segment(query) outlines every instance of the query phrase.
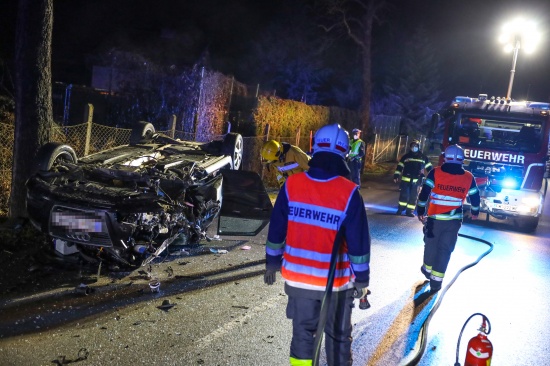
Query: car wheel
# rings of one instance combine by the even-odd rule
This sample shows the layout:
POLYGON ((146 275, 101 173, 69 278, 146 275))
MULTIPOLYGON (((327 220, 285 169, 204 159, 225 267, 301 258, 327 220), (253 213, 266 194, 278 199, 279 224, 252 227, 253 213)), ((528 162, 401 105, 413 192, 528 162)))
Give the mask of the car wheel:
POLYGON ((233 170, 238 170, 241 168, 243 156, 243 147, 244 143, 241 135, 237 133, 228 133, 225 137, 222 144, 221 153, 224 155, 230 156, 232 160, 232 166, 233 170))
POLYGON ((48 171, 55 167, 58 163, 64 162, 77 163, 78 160, 75 152, 73 148, 68 145, 55 142, 49 142, 42 146, 38 151, 36 157, 36 171, 48 171))
POLYGON ((140 143, 144 140, 152 139, 151 138, 155 132, 155 128, 151 123, 144 121, 139 121, 137 125, 132 128, 130 139, 130 145, 135 145, 140 143))

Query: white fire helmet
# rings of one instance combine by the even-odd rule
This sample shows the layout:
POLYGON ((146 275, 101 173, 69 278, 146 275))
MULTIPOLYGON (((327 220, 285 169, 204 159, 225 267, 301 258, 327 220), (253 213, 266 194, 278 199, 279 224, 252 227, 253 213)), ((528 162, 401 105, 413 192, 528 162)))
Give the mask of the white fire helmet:
POLYGON ((337 154, 344 158, 345 158, 349 150, 349 133, 338 124, 334 124, 330 124, 322 127, 316 132, 314 137, 313 154, 314 155, 319 152, 325 151, 337 154))
POLYGON ((444 159, 446 163, 463 164, 464 160, 464 152, 463 148, 458 145, 449 145, 445 150, 444 155, 444 159))

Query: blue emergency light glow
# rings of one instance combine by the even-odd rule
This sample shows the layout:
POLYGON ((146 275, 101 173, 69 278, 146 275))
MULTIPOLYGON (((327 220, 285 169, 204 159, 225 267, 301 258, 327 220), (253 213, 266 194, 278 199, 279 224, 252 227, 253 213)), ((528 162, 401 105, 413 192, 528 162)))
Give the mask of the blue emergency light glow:
POLYGON ((453 103, 459 103, 468 102, 472 102, 472 98, 470 97, 462 96, 458 96, 454 98, 453 103))
POLYGON ((513 189, 517 188, 518 185, 516 180, 512 178, 505 178, 503 181, 502 185, 504 188, 508 188, 513 189))
POLYGON ((536 109, 546 110, 550 110, 550 103, 534 102, 528 104, 528 107, 536 109))

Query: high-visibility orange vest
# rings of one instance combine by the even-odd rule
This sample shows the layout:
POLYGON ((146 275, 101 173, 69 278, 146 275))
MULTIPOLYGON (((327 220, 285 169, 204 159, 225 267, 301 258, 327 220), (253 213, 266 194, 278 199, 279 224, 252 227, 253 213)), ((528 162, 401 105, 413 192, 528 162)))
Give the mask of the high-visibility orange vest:
MULTIPOLYGON (((332 251, 336 234, 344 218, 352 193, 357 188, 356 184, 344 178, 339 176, 326 180, 318 180, 310 178, 305 172, 288 177, 286 188, 289 204, 289 210, 287 235, 281 273, 288 285, 306 289, 324 291, 326 287, 332 251)), ((340 246, 334 282, 333 291, 341 291, 352 287, 350 280, 354 278, 347 253, 347 245, 344 240, 340 246)))
POLYGON ((434 170, 434 186, 431 191, 430 196, 430 201, 428 211, 428 216, 435 215, 448 212, 461 207, 464 199, 468 196, 468 193, 472 183, 473 175, 467 171, 462 175, 456 175, 444 172, 438 166, 434 170))

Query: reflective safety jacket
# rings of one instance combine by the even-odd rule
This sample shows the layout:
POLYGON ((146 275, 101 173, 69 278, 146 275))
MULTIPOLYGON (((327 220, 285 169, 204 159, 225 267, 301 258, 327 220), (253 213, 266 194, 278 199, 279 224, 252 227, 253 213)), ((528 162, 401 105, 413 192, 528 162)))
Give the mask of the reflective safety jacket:
POLYGON ((281 272, 285 282, 285 291, 297 296, 314 298, 322 296, 326 287, 334 241, 338 230, 342 226, 344 240, 340 243, 334 279, 333 291, 341 291, 353 288, 353 281, 362 282, 365 286, 369 283, 370 239, 367 219, 362 200, 355 184, 347 179, 337 175, 324 179, 316 179, 311 177, 309 172, 289 177, 277 199, 272 215, 266 248, 266 267, 277 269, 277 262, 281 268, 281 272), (349 212, 353 213, 348 217, 349 212))
POLYGON ((480 200, 479 193, 475 179, 471 173, 463 169, 460 165, 454 164, 444 164, 445 169, 437 167, 429 174, 420 193, 417 208, 418 215, 424 215, 428 196, 429 195, 428 217, 440 220, 463 219, 462 205, 465 198, 470 196, 472 214, 476 216, 479 212, 479 206, 480 200))
POLYGON ((302 150, 298 147, 284 142, 282 143, 283 151, 278 161, 271 163, 272 166, 276 168, 276 178, 280 188, 288 177, 294 174, 303 172, 308 170, 308 164, 310 157, 302 150))
MULTIPOLYGON (((344 178, 338 177, 326 182, 320 182, 309 179, 305 174, 292 176, 293 182, 287 185, 287 191, 289 203, 289 214, 287 240, 281 273, 289 285, 312 289, 323 290, 326 286, 331 255, 337 231, 345 216, 345 211, 352 193, 356 188, 355 184, 344 178), (310 193, 318 189, 319 185, 329 186, 326 190, 334 193, 331 195, 313 195, 310 193), (305 240, 304 235, 307 231, 309 237, 305 240)), ((350 288, 352 276, 350 265, 344 242, 341 244, 334 282, 334 291, 350 288)))
POLYGON ((415 183, 432 169, 432 165, 428 157, 419 151, 415 152, 410 151, 402 156, 398 164, 394 173, 394 179, 401 177, 402 182, 410 182, 415 183))
POLYGON ((359 139, 355 140, 353 140, 350 145, 350 151, 348 155, 348 160, 351 161, 356 161, 361 162, 363 158, 365 155, 365 144, 363 140, 359 139))

